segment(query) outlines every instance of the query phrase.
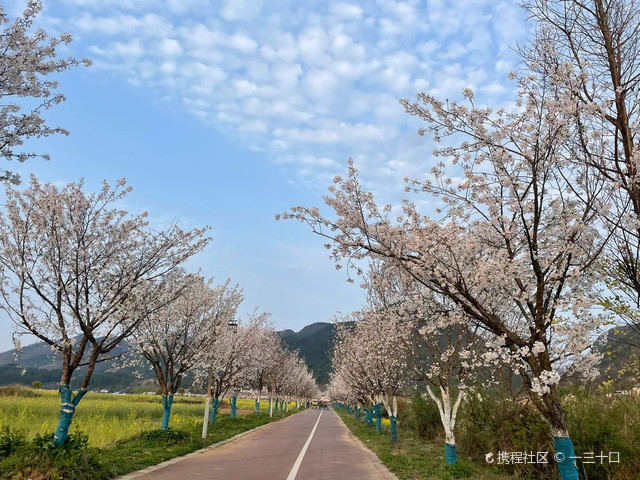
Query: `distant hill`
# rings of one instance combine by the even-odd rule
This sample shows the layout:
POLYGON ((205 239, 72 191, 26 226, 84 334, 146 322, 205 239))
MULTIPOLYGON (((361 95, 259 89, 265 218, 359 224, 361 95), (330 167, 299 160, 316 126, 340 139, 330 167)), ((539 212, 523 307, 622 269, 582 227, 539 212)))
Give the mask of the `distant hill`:
MULTIPOLYGON (((55 388, 59 385, 61 370, 61 360, 52 350, 50 346, 42 342, 23 347, 19 357, 20 364, 24 372, 19 368, 15 349, 0 353, 0 386, 15 383, 31 385, 33 381, 40 381, 45 388, 55 388)), ((91 389, 97 389, 119 390, 130 389, 142 382, 148 375, 141 378, 129 367, 123 367, 117 360, 104 361, 97 363, 91 381, 91 389)), ((71 388, 78 388, 86 371, 86 367, 79 367, 71 388)), ((129 348, 126 342, 121 347, 117 348, 111 353, 116 357, 129 348)))
POLYGON ((330 358, 335 334, 335 328, 332 323, 318 322, 305 327, 297 333, 290 330, 285 330, 278 333, 285 344, 292 350, 299 350, 300 355, 304 360, 320 386, 328 384, 331 370, 331 362, 330 358))
POLYGON ((598 347, 598 351, 604 355, 598 367, 600 372, 599 380, 614 380, 614 383, 620 388, 630 388, 638 385, 640 378, 638 378, 638 369, 640 369, 640 325, 632 326, 624 326, 614 327, 608 330, 606 344, 598 347))
MULTIPOLYGON (((16 361, 15 350, 0 353, 0 385, 15 383, 30 385, 36 380, 41 381, 46 388, 57 388, 59 382, 61 362, 48 345, 41 342, 24 347, 20 355, 21 365, 27 371, 22 375, 16 361)), ((306 326, 298 332, 286 329, 277 333, 288 348, 299 351, 300 356, 304 359, 320 386, 328 384, 331 371, 330 358, 335 335, 335 328, 332 323, 320 322, 306 326)), ((638 380, 634 370, 624 367, 633 357, 640 366, 640 342, 637 332, 629 327, 614 327, 608 333, 608 343, 599 349, 604 355, 601 363, 598 367, 601 373, 599 380, 617 379, 619 371, 623 373, 616 383, 636 384, 638 380)), ((125 390, 130 391, 142 384, 149 385, 153 376, 151 372, 145 369, 145 376, 141 378, 135 374, 131 368, 122 366, 116 361, 99 362, 91 381, 91 389, 125 390)), ((81 369, 76 377, 78 383, 85 370, 81 369)), ((186 380, 184 387, 188 388, 190 382, 186 380)), ((126 342, 122 349, 127 349, 126 342)), ((73 384, 74 389, 80 386, 73 384)), ((121 349, 114 354, 121 353, 121 349)), ((150 387, 146 390, 155 389, 150 387)))
MULTIPOLYGON (((41 381, 46 388, 57 388, 60 379, 61 361, 46 343, 39 342, 22 348, 20 355, 20 363, 25 371, 23 376, 16 360, 16 351, 12 350, 0 353, 0 386, 15 383, 31 385, 33 381, 41 381)), ((328 383, 330 368, 330 355, 333 344, 334 328, 332 323, 315 323, 305 327, 297 333, 291 330, 285 330, 278 333, 287 347, 293 350, 298 350, 321 386, 328 383)), ((125 390, 130 391, 147 379, 154 377, 147 369, 143 378, 139 378, 130 367, 122 367, 117 360, 99 362, 91 380, 91 389, 125 390)), ((125 341, 121 348, 115 351, 113 355, 118 355, 129 348, 125 341)), ((86 369, 79 369, 78 375, 74 375, 79 383, 86 369)), ((73 389, 80 386, 72 384, 73 389)))

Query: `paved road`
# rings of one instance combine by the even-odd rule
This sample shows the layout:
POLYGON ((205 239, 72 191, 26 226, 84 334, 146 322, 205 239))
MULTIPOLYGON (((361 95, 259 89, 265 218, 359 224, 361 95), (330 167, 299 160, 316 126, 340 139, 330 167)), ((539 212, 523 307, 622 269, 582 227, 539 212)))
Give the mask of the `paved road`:
POLYGON ((184 480, 207 479, 276 480, 397 480, 361 442, 350 433, 333 410, 307 410, 265 427, 214 449, 183 459, 157 470, 138 476, 126 476, 138 480, 184 480))

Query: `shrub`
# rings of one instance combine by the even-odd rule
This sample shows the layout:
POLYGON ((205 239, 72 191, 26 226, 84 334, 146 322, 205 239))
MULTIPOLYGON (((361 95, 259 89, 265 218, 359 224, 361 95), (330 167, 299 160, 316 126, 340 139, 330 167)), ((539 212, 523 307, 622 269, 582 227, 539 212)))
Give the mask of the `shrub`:
POLYGON ((434 402, 426 398, 421 393, 416 393, 411 399, 406 408, 401 411, 399 407, 399 421, 404 425, 410 426, 421 438, 428 440, 433 440, 443 433, 440 416, 437 407, 434 402))
POLYGON ((579 464, 589 480, 630 479, 635 479, 640 468, 640 399, 632 396, 615 396, 611 397, 591 395, 583 391, 577 391, 565 399, 564 406, 568 414, 569 430, 577 456, 585 452, 592 452, 596 455, 612 452, 618 452, 620 457, 620 463, 613 463, 597 461, 593 464, 579 464))
POLYGON ((110 474, 107 468, 99 463, 97 458, 98 449, 88 447, 88 437, 80 432, 75 432, 70 434, 64 445, 60 446, 52 446, 53 434, 38 435, 28 444, 24 444, 17 450, 0 462, 0 478, 15 479, 37 478, 44 480, 75 479, 79 480, 90 479, 100 480, 110 478, 110 474))
POLYGON ((25 430, 11 430, 9 426, 4 425, 0 431, 0 459, 7 457, 26 445, 27 444, 25 430))
MULTIPOLYGON (((485 463, 485 454, 492 452, 496 458, 499 452, 521 452, 526 453, 549 452, 548 459, 552 459, 552 440, 549 427, 537 410, 526 401, 513 399, 505 393, 501 394, 491 391, 478 394, 470 394, 461 410, 458 439, 460 453, 478 462, 485 463)), ((549 464, 538 463, 526 464, 503 464, 502 469, 514 477, 542 479, 555 478, 555 469, 549 464)))
POLYGON ((32 382, 32 387, 35 389, 41 389, 42 387, 42 382, 37 380, 32 382))
POLYGON ((0 387, 0 396, 7 396, 30 397, 36 397, 41 396, 36 392, 34 392, 31 388, 18 384, 14 384, 0 387))

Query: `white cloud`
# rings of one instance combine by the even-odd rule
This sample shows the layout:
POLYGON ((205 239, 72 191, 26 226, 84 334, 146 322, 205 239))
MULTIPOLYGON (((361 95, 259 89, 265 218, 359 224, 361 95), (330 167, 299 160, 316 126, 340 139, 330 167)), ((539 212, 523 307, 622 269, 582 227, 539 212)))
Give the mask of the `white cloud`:
POLYGON ((250 19, 260 15, 264 1, 262 0, 226 0, 221 10, 221 16, 226 20, 232 21, 237 20, 250 19))
POLYGON ((183 50, 180 44, 177 40, 169 38, 164 38, 158 43, 158 48, 161 55, 171 57, 182 55, 183 50))
POLYGON ((75 8, 69 10, 69 18, 51 18, 51 22, 71 26, 83 35, 72 47, 85 46, 97 62, 94 71, 109 69, 130 83, 152 89, 161 98, 169 98, 206 123, 238 139, 251 139, 250 144, 291 168, 308 181, 329 178, 349 155, 366 164, 368 175, 381 181, 414 172, 410 162, 420 157, 413 150, 424 147, 409 145, 404 136, 414 137, 419 120, 409 117, 398 104, 398 98, 413 98, 417 91, 428 91, 444 99, 457 99, 462 89, 471 86, 484 103, 509 102, 513 85, 506 80, 506 72, 514 68, 514 53, 502 43, 523 38, 522 14, 512 2, 484 0, 377 1, 347 0, 326 3, 319 0, 271 2, 260 0, 228 0, 220 3, 209 0, 122 0, 104 0, 109 8, 99 7, 88 0, 65 0, 75 8))
POLYGON ((359 20, 362 16, 363 12, 362 8, 356 5, 347 3, 339 2, 329 4, 329 9, 330 13, 335 17, 342 20, 359 20))

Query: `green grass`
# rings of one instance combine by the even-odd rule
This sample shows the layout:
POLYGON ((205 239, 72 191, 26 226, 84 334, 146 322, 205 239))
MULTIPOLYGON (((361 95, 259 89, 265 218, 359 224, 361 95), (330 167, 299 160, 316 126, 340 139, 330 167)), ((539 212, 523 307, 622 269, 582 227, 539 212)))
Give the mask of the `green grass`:
POLYGON ((344 412, 336 409, 337 413, 345 424, 369 449, 373 451, 388 468, 401 480, 422 480, 468 478, 476 480, 508 480, 509 476, 499 472, 492 468, 471 463, 458 455, 458 465, 449 467, 445 466, 444 453, 444 442, 434 443, 423 440, 412 429, 403 429, 398 425, 398 440, 395 444, 391 443, 388 430, 384 425, 381 434, 377 433, 375 427, 369 427, 361 420, 357 420, 344 412))

